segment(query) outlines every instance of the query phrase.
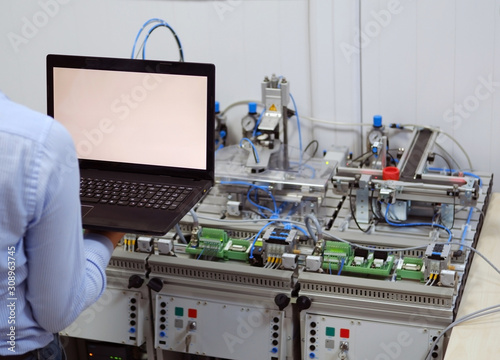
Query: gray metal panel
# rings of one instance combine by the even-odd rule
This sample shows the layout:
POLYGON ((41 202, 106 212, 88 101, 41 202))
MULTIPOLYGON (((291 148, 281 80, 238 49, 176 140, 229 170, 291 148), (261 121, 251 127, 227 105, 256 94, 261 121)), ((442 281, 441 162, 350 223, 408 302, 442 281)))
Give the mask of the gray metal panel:
POLYGON ((179 276, 185 278, 190 278, 201 279, 214 282, 242 284, 253 287, 260 287, 276 289, 287 291, 292 288, 293 271, 265 269, 258 267, 245 266, 241 264, 228 262, 212 262, 167 256, 152 255, 149 260, 152 274, 160 276, 179 276))
POLYGON ((417 287, 414 282, 408 281, 397 281, 397 282, 363 278, 335 276, 324 274, 301 272, 297 281, 301 284, 301 294, 303 293, 344 296, 352 298, 358 298, 371 299, 391 303, 400 303, 426 305, 442 308, 453 308, 454 289, 450 288, 425 286, 419 283, 417 287))
POLYGON ((131 270, 146 271, 146 260, 149 254, 145 253, 124 251, 121 247, 117 247, 114 251, 110 260, 108 267, 112 267, 131 270))

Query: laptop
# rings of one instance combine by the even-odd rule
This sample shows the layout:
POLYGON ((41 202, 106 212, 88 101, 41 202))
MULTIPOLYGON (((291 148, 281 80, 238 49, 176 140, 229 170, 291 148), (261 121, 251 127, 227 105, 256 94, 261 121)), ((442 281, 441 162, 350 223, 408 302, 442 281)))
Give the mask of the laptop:
POLYGON ((214 184, 214 118, 215 68, 213 64, 124 59, 51 54, 47 56, 47 92, 48 114, 64 125, 73 138, 79 162, 81 181, 80 195, 83 227, 89 229, 115 231, 140 234, 164 235, 200 201, 214 184))

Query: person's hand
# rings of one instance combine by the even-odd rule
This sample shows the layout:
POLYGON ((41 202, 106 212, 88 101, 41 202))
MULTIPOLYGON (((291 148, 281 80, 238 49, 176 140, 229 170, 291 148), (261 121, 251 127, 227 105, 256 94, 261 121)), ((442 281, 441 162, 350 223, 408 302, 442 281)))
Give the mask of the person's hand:
POLYGON ((90 230, 86 230, 86 233, 95 233, 103 235, 110 239, 110 241, 113 243, 113 247, 116 248, 116 247, 125 234, 125 233, 120 232, 106 231, 90 230))

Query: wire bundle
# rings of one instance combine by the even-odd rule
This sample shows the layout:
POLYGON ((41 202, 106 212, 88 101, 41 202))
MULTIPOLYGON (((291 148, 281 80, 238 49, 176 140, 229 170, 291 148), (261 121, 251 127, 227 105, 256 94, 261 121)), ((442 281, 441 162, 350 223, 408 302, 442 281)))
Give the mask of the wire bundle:
POLYGON ((305 230, 298 226, 294 224, 290 221, 285 219, 280 219, 280 214, 284 206, 278 207, 276 201, 273 194, 266 186, 258 185, 249 182, 241 181, 222 181, 221 184, 229 185, 244 185, 250 187, 247 193, 247 199, 253 206, 257 207, 260 216, 264 219, 269 219, 270 221, 262 227, 259 231, 255 236, 252 242, 249 258, 252 259, 253 257, 253 252, 256 242, 260 236, 263 231, 269 226, 274 223, 279 222, 285 223, 285 227, 288 226, 292 227, 300 231, 305 234, 308 234, 305 230), (257 201, 252 200, 252 193, 256 198, 258 190, 265 192, 271 199, 273 203, 273 209, 259 204, 258 205, 257 201), (271 213, 268 217, 265 212, 271 213))
POLYGON ((165 27, 169 29, 173 35, 177 43, 179 51, 180 57, 180 62, 184 62, 184 58, 182 46, 180 41, 176 33, 172 27, 168 23, 161 19, 153 18, 145 22, 137 34, 134 43, 131 56, 132 59, 137 58, 142 48, 142 59, 145 59, 145 55, 146 45, 148 40, 150 36, 153 31, 160 27, 165 27), (150 27, 137 53, 135 51, 137 44, 139 38, 141 34, 149 25, 150 27))

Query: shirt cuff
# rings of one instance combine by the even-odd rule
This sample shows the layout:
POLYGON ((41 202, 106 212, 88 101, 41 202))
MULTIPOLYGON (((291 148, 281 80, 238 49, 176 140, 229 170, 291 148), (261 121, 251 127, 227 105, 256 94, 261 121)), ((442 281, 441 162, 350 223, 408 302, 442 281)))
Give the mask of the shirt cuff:
POLYGON ((94 254, 99 254, 102 259, 106 263, 101 263, 100 266, 106 267, 112 255, 114 248, 112 243, 110 239, 105 236, 101 234, 95 233, 88 233, 84 235, 84 246, 86 250, 94 254))

